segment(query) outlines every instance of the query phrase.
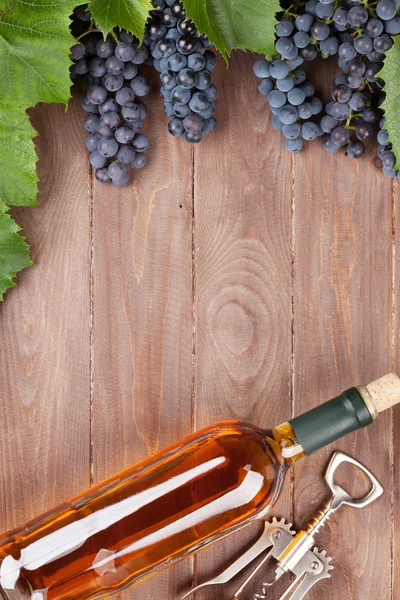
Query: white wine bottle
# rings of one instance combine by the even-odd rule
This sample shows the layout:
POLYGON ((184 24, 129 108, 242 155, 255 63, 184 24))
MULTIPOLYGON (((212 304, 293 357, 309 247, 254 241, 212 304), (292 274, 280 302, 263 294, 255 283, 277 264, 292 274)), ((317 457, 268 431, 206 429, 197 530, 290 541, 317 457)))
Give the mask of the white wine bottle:
POLYGON ((5 600, 82 600, 106 597, 148 577, 173 563, 253 521, 273 506, 277 499, 288 467, 307 455, 331 443, 350 432, 371 424, 378 414, 400 401, 400 379, 394 374, 390 374, 364 387, 351 388, 332 400, 302 415, 272 429, 262 429, 256 426, 235 421, 220 422, 202 430, 79 495, 64 504, 0 538, 0 596, 5 600))

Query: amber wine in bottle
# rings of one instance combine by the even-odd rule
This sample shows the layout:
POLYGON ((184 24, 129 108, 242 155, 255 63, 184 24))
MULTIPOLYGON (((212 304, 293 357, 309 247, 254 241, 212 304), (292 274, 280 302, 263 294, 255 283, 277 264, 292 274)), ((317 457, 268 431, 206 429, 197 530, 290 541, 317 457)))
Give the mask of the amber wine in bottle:
POLYGON ((238 421, 225 421, 206 428, 77 496, 64 504, 0 538, 0 596, 5 600, 82 600, 106 597, 161 570, 167 566, 251 522, 271 508, 278 497, 287 468, 304 456, 373 421, 380 412, 400 401, 400 379, 394 374, 390 374, 364 387, 352 388, 336 398, 270 431, 238 421))

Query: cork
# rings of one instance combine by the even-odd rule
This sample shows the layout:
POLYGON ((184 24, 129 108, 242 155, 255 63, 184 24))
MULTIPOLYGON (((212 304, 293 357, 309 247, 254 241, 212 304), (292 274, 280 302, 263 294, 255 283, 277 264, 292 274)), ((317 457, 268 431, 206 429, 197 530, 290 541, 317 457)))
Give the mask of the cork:
POLYGON ((365 386, 365 388, 369 394, 371 403, 372 403, 377 413, 385 411, 400 402, 400 379, 398 375, 394 373, 390 373, 365 386))

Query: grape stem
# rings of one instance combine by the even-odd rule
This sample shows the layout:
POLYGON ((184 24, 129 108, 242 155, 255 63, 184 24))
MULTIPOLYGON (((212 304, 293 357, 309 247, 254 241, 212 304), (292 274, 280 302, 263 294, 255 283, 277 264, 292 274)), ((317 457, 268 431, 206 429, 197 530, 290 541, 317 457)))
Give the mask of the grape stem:
POLYGON ((77 41, 79 41, 87 35, 93 33, 99 33, 99 30, 93 26, 91 26, 88 30, 77 37, 76 38, 77 41))

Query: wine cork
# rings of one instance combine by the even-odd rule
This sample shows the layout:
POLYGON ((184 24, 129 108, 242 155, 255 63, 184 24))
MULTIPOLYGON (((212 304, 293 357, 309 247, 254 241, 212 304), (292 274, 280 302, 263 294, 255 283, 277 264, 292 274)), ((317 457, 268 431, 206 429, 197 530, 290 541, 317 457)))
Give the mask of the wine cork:
POLYGON ((400 402, 400 379, 398 375, 394 373, 390 373, 365 386, 370 396, 371 401, 377 413, 385 411, 400 402))

